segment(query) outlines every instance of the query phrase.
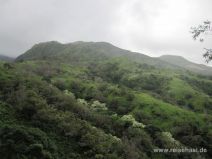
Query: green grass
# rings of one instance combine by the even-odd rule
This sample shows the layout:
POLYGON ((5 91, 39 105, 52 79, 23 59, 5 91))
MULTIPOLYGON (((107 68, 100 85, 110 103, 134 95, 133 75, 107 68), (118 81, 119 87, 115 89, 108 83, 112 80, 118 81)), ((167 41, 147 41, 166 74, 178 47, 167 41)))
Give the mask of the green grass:
MULTIPOLYGON (((163 102, 164 101, 155 98, 149 95, 144 93, 139 93, 141 94, 137 94, 137 102, 138 102, 140 106, 136 107, 133 111, 132 113, 135 113, 136 111, 140 111, 144 113, 142 114, 148 118, 148 123, 144 123, 147 124, 152 124, 157 126, 165 130, 167 130, 171 129, 176 122, 181 122, 188 121, 195 122, 199 125, 205 125, 206 116, 203 114, 194 113, 194 112, 187 110, 171 104, 163 102)), ((210 115, 210 120, 212 119, 210 115)))
POLYGON ((205 103, 211 101, 211 98, 206 94, 200 90, 197 89, 188 84, 187 82, 182 80, 178 78, 173 78, 169 83, 168 88, 169 89, 165 90, 165 94, 169 97, 175 100, 180 106, 189 108, 190 107, 195 110, 195 111, 204 112, 205 108, 205 103))

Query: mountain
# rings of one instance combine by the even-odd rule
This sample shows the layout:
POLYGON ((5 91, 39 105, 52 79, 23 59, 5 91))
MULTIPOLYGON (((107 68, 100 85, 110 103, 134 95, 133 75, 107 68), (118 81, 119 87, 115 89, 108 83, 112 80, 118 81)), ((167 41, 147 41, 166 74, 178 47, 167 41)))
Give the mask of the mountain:
POLYGON ((102 42, 96 42, 98 43, 90 42, 77 42, 65 44, 62 44, 58 42, 54 41, 52 41, 48 42, 40 43, 34 46, 29 50, 25 53, 17 58, 17 61, 23 60, 27 60, 42 59, 46 57, 53 58, 58 56, 65 56, 69 55, 69 60, 73 59, 71 58, 76 58, 76 56, 87 55, 88 57, 91 56, 117 56, 123 55, 128 53, 128 51, 121 49, 118 48, 108 43, 102 42))
POLYGON ((138 63, 151 65, 160 68, 164 68, 178 70, 182 70, 182 69, 205 75, 212 75, 212 68, 204 65, 197 64, 190 62, 182 57, 177 56, 165 55, 158 58, 150 57, 144 54, 133 52, 119 48, 109 43, 103 42, 82 42, 82 41, 65 44, 60 43, 55 41, 46 42, 37 44, 16 59, 16 61, 33 60, 39 60, 48 58, 53 59, 62 60, 60 61, 68 63, 77 64, 79 60, 81 64, 85 64, 92 60, 95 63, 101 60, 106 60, 112 58, 121 57, 129 59, 138 63))
POLYGON ((211 159, 212 129, 212 78, 208 76, 202 76, 174 64, 142 54, 125 50, 104 42, 77 42, 64 44, 54 41, 37 44, 20 56, 12 63, 0 63, 0 154, 3 159, 13 158, 38 159, 67 159, 71 158, 75 159, 171 159, 211 159), (189 150, 194 149, 208 151, 204 153, 159 153, 168 149, 180 149, 185 148, 189 150))
MULTIPOLYGON (((194 77, 199 74, 210 75, 211 68, 203 65, 192 63, 181 57, 177 56, 163 56, 159 58, 153 58, 143 54, 129 51, 117 47, 109 43, 103 42, 84 42, 80 41, 72 43, 64 44, 55 41, 46 42, 37 44, 16 59, 17 62, 45 61, 60 65, 63 64, 71 66, 77 69, 82 68, 86 69, 90 74, 91 78, 96 76, 101 79, 111 82, 119 83, 120 82, 125 86, 129 87, 136 90, 147 90, 153 93, 159 94, 160 97, 168 101, 181 107, 192 109, 195 111, 204 112, 206 109, 211 112, 212 110, 207 108, 212 100, 206 96, 212 94, 210 90, 211 82, 210 80, 201 79, 194 77), (188 94, 192 96, 188 100, 185 100, 188 94), (199 68, 207 68, 207 70, 200 70, 199 68), (198 103, 192 100, 198 100, 202 102, 198 103), (183 87, 178 91, 178 86, 183 87), (197 88, 201 89, 202 93, 201 94, 197 88), (192 72, 195 76, 191 76, 192 72), (188 81, 190 84, 187 85, 188 81), (163 60, 167 59, 167 61, 163 60)), ((46 72, 47 79, 51 71, 47 68, 46 72)), ((43 74, 44 70, 40 70, 40 73, 43 74)))
POLYGON ((3 55, 0 55, 0 61, 5 61, 9 62, 14 60, 14 58, 3 55))
POLYGON ((77 63, 77 61, 80 61, 80 64, 84 63, 82 61, 86 62, 94 60, 93 62, 97 62, 98 60, 97 59, 101 60, 106 60, 110 58, 114 58, 119 57, 127 58, 140 63, 145 63, 151 65, 158 66, 156 67, 179 68, 175 65, 173 65, 163 61, 157 58, 153 58, 143 54, 139 53, 133 52, 119 48, 109 43, 103 42, 82 42, 82 41, 65 44, 62 44, 58 42, 54 41, 49 41, 51 42, 46 42, 37 44, 16 59, 16 61, 33 60, 39 60, 48 58, 53 59, 60 59, 64 62, 71 63, 77 63))
POLYGON ((191 62, 180 56, 170 55, 162 55, 164 56, 160 56, 159 59, 160 59, 171 64, 181 67, 193 72, 202 74, 207 75, 212 75, 212 67, 207 66, 200 64, 198 64, 191 62))

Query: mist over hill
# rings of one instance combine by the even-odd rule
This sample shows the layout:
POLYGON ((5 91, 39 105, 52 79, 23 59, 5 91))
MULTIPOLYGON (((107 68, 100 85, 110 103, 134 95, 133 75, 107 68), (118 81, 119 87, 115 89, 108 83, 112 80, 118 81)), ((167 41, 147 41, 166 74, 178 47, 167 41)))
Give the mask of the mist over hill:
POLYGON ((3 55, 0 54, 0 61, 7 61, 7 62, 15 60, 14 59, 14 58, 3 55))

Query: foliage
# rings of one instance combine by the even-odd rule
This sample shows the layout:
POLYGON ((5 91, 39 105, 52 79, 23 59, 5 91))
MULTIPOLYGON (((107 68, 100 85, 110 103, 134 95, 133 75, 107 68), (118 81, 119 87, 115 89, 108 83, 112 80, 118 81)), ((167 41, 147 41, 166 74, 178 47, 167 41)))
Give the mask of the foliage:
MULTIPOLYGON (((202 34, 209 32, 211 32, 211 21, 207 21, 209 20, 205 21, 204 20, 203 24, 202 24, 197 27, 192 27, 191 30, 193 31, 191 31, 193 39, 196 40, 199 36, 200 38, 200 42, 203 42, 204 40, 205 39, 201 36, 203 36, 202 34)), ((204 58, 206 58, 206 62, 210 62, 212 59, 212 50, 211 48, 207 49, 209 48, 203 48, 205 49, 205 53, 203 55, 204 58)))
POLYGON ((157 154, 153 152, 153 148, 160 148, 179 147, 183 146, 190 147, 211 149, 211 124, 212 120, 211 113, 211 89, 210 91, 211 78, 185 72, 181 70, 171 70, 163 68, 157 68, 151 65, 141 63, 128 56, 126 51, 124 57, 119 57, 124 51, 104 43, 100 43, 100 46, 92 43, 72 44, 69 46, 61 46, 61 44, 52 42, 47 44, 38 45, 34 47, 26 54, 16 60, 20 62, 11 63, 11 67, 0 65, 0 154, 4 159, 15 158, 58 158, 65 159, 69 158, 86 159, 131 159, 166 158, 193 158, 201 155, 202 158, 211 158, 212 153, 199 154, 195 155, 189 154, 157 154), (108 52, 104 50, 107 48, 108 52))

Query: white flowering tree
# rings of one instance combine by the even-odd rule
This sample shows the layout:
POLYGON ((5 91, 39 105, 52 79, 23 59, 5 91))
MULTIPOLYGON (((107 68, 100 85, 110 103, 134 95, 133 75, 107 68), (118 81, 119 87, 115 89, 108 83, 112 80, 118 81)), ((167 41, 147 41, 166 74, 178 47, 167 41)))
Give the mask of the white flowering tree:
POLYGON ((133 126, 134 127, 139 128, 143 128, 146 126, 144 124, 136 121, 134 117, 130 114, 128 115, 126 115, 122 116, 120 120, 124 122, 126 122, 133 126))
POLYGON ((91 109, 97 111, 104 111, 109 109, 107 108, 105 103, 102 103, 96 100, 92 102, 94 103, 91 104, 91 109))

